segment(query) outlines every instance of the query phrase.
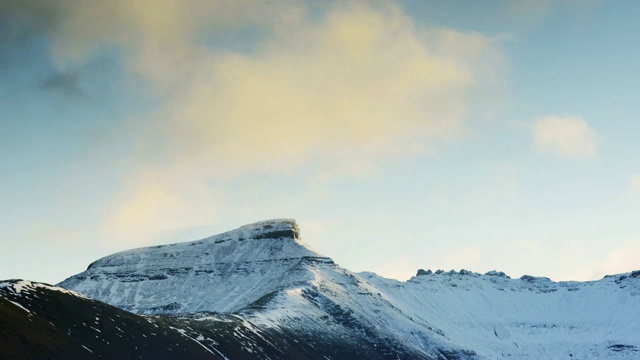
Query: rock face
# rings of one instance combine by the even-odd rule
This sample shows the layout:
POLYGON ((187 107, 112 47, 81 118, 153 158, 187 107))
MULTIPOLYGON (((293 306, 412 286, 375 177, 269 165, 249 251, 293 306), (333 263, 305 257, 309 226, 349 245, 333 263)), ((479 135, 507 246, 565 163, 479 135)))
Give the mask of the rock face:
POLYGON ((450 359, 481 358, 594 358, 627 359, 640 358, 640 272, 617 275, 593 282, 554 282, 546 278, 526 276, 513 280, 501 272, 493 271, 483 275, 469 271, 419 271, 416 277, 404 282, 383 278, 372 273, 352 273, 312 250, 302 242, 298 228, 293 220, 272 220, 245 226, 233 231, 198 241, 121 252, 96 261, 84 272, 66 280, 59 285, 121 308, 140 314, 180 314, 197 317, 203 311, 230 313, 254 325, 270 336, 306 346, 302 351, 306 357, 353 358, 429 358, 450 359))

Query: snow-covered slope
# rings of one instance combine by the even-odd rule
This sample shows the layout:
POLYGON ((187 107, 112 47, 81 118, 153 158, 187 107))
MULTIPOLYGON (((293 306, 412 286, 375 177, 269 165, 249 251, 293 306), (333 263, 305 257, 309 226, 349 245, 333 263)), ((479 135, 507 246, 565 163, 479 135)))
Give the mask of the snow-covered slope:
POLYGON ((281 288, 296 286, 310 280, 311 274, 305 270, 304 264, 316 262, 332 262, 329 258, 323 257, 312 250, 300 240, 297 224, 292 220, 285 219, 261 222, 244 226, 239 229, 197 241, 135 249, 114 254, 98 260, 91 264, 86 271, 61 282, 60 286, 78 291, 88 296, 133 312, 145 314, 162 313, 191 313, 201 311, 212 311, 227 312, 236 311, 266 294, 281 288))
POLYGON ((316 346, 318 351, 337 357, 346 354, 361 358, 603 358, 640 359, 640 272, 612 276, 596 282, 553 282, 547 279, 526 276, 520 279, 511 279, 502 273, 492 272, 482 275, 467 271, 434 273, 422 271, 407 282, 386 279, 371 273, 355 274, 336 265, 332 260, 313 251, 301 241, 299 230, 293 220, 272 220, 242 227, 236 230, 199 241, 125 251, 97 260, 84 272, 65 280, 60 285, 124 309, 139 313, 194 313, 202 311, 233 312, 275 336, 284 336, 316 346), (354 354, 349 349, 362 349, 354 354), (340 344, 346 349, 338 351, 340 344))
POLYGON ((381 278, 373 274, 360 274, 371 284, 390 296, 392 303, 409 316, 422 320, 441 330, 454 343, 466 345, 483 357, 493 358, 596 359, 640 359, 640 271, 607 277, 599 281, 581 282, 553 282, 546 278, 527 276, 517 279, 511 279, 502 273, 492 272, 482 275, 462 270, 458 272, 423 273, 403 283, 381 278))

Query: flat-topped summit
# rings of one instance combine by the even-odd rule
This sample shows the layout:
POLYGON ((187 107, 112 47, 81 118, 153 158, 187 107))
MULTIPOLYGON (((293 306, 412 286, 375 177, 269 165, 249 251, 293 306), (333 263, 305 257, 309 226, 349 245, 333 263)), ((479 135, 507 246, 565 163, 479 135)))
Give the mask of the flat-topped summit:
POLYGON ((253 239, 268 239, 291 238, 301 241, 299 227, 297 223, 294 219, 272 219, 258 222, 242 226, 237 230, 243 230, 250 231, 253 235, 253 239))
POLYGON ((215 263, 224 260, 219 256, 232 251, 246 261, 253 257, 275 259, 284 256, 288 257, 294 254, 301 256, 320 256, 301 240, 299 227, 294 219, 273 219, 245 225, 233 230, 199 240, 171 244, 150 246, 123 251, 104 257, 90 264, 87 270, 97 267, 110 267, 124 265, 138 267, 138 263, 144 264, 149 262, 150 255, 159 254, 158 262, 166 262, 168 266, 182 261, 180 259, 195 252, 202 259, 208 259, 215 263), (266 252, 256 250, 264 250, 265 244, 260 244, 254 240, 279 240, 282 244, 276 243, 266 252))

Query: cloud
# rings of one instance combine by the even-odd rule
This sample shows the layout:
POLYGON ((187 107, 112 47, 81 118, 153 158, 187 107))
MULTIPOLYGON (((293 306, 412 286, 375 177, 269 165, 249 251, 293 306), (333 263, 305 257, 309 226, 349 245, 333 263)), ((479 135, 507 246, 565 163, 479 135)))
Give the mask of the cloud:
MULTIPOLYGON (((219 180, 215 178, 215 171, 224 172, 224 170, 198 162, 194 164, 175 164, 173 168, 167 166, 157 167, 150 166, 133 170, 128 173, 129 177, 122 179, 122 187, 111 196, 104 210, 101 231, 105 245, 110 247, 137 244, 148 244, 161 237, 165 237, 168 232, 202 226, 210 226, 238 216, 238 208, 251 210, 256 205, 251 202, 257 198, 245 189, 239 192, 234 188, 234 182, 242 179, 235 178, 219 180), (179 172, 178 168, 184 169, 188 172, 179 172)), ((246 222, 262 220, 251 218, 246 222)))
POLYGON ((142 0, 133 2, 122 0, 99 2, 88 0, 63 1, 15 0, 2 0, 0 6, 0 59, 15 58, 15 48, 26 44, 33 39, 46 39, 50 44, 52 59, 62 71, 77 68, 105 54, 117 55, 130 75, 135 75, 152 83, 146 90, 155 89, 161 90, 177 84, 182 76, 186 76, 192 59, 197 58, 212 34, 224 33, 245 26, 263 27, 297 10, 296 1, 282 0, 275 3, 253 0, 238 1, 224 0, 207 1, 203 0, 142 0))
POLYGON ((48 32, 56 23, 58 7, 52 2, 29 0, 0 0, 0 76, 4 84, 15 87, 11 73, 19 71, 20 75, 32 71, 31 67, 38 58, 33 54, 31 45, 48 32))
POLYGON ((59 6, 54 2, 31 0, 4 0, 0 2, 0 28, 2 31, 0 37, 0 49, 4 50, 8 50, 12 47, 24 45, 28 41, 35 36, 38 36, 51 30, 56 24, 59 17, 59 6))
MULTIPOLYGON (((133 234, 140 228, 185 226, 203 199, 216 200, 209 185, 260 172, 287 173, 307 167, 320 174, 372 173, 378 164, 428 151, 440 142, 462 137, 468 130, 465 119, 475 97, 488 92, 499 81, 502 57, 501 40, 478 33, 459 32, 451 29, 420 27, 394 3, 334 2, 310 8, 302 1, 282 1, 275 4, 259 1, 123 1, 96 2, 83 0, 56 3, 55 16, 46 30, 51 43, 51 55, 61 74, 72 74, 72 70, 107 54, 119 61, 125 78, 117 81, 135 81, 137 86, 128 90, 152 94, 155 107, 146 114, 126 114, 143 128, 122 192, 114 197, 105 217, 105 230, 124 229, 133 234)), ((61 79, 49 79, 48 86, 72 84, 61 79)))
POLYGON ((42 89, 61 93, 63 95, 70 97, 76 97, 83 94, 83 91, 80 85, 81 73, 77 71, 62 71, 54 74, 45 79, 40 85, 42 89))
POLYGON ((594 158, 597 154, 597 148, 596 133, 583 119, 576 117, 551 115, 537 119, 533 129, 534 143, 537 149, 543 152, 553 153, 562 157, 578 159, 583 158, 594 158))
POLYGON ((169 0, 144 0, 132 2, 124 0, 101 2, 81 0, 72 3, 66 2, 60 4, 62 16, 51 33, 53 58, 63 68, 85 62, 106 51, 115 51, 121 57, 123 65, 131 72, 151 82, 154 87, 166 88, 174 86, 190 74, 190 68, 202 57, 208 54, 207 46, 212 36, 248 26, 263 28, 275 22, 284 21, 288 14, 296 13, 298 6, 296 2, 287 0, 271 3, 260 1, 242 1, 220 0, 215 1, 193 0, 189 1, 169 0))
POLYGON ((458 136, 462 131, 469 93, 476 85, 472 55, 456 53, 476 46, 486 51, 492 46, 489 39, 459 36, 447 51, 439 51, 447 34, 434 34, 433 44, 429 44, 416 32, 410 18, 390 10, 384 12, 364 6, 333 9, 321 23, 300 23, 295 30, 276 34, 256 55, 228 54, 203 59, 196 71, 199 75, 168 105, 170 141, 188 157, 199 156, 226 159, 228 167, 241 164, 249 167, 272 166, 284 163, 293 164, 315 157, 341 158, 346 151, 353 154, 370 153, 377 155, 405 153, 407 149, 430 139, 458 136))

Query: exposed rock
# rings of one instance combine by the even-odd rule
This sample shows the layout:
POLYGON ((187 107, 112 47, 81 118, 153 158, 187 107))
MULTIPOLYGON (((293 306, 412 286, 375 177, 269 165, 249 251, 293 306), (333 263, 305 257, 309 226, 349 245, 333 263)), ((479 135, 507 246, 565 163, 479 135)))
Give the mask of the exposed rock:
POLYGON ((419 269, 417 272, 416 276, 419 276, 430 275, 434 273, 429 268, 426 272, 424 269, 419 269))

